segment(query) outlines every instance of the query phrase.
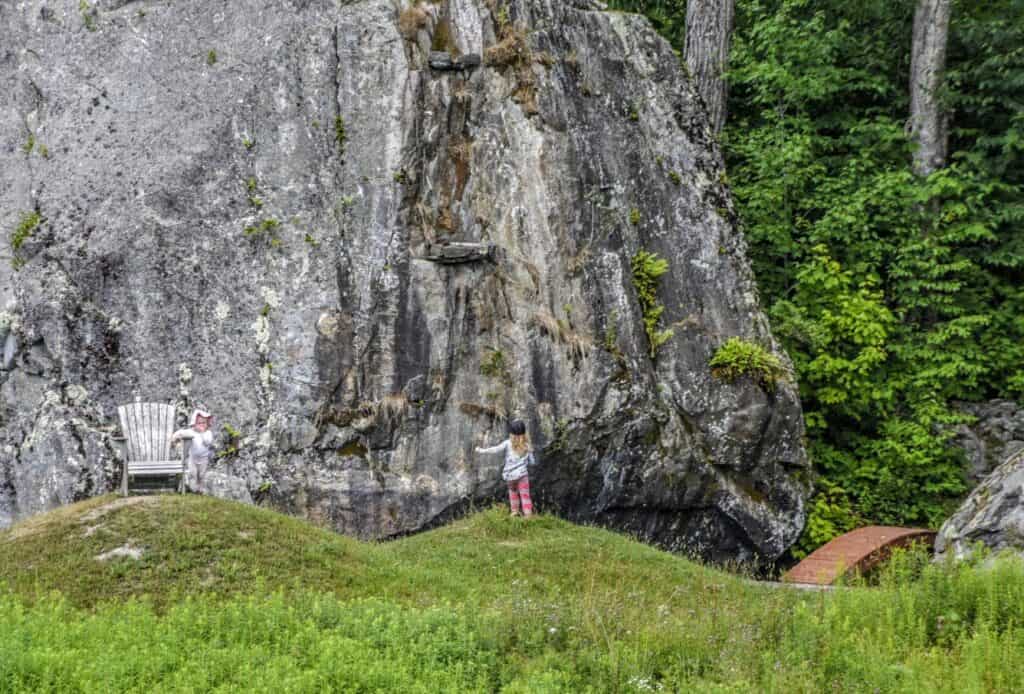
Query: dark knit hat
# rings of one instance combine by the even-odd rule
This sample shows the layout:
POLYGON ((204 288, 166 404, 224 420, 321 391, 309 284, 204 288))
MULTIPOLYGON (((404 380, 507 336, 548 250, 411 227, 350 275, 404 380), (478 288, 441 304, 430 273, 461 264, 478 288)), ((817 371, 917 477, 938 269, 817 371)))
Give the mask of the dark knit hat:
POLYGON ((526 432, 526 428, 524 422, 520 420, 513 420, 509 425, 509 430, 512 435, 524 435, 526 432))

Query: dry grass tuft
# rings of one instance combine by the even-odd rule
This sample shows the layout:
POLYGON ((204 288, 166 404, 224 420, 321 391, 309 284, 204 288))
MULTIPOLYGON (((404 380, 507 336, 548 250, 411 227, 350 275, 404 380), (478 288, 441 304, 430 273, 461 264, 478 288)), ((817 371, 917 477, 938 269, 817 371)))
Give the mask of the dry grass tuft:
POLYGON ((593 340, 589 337, 575 332, 573 332, 566 336, 565 340, 571 359, 577 361, 586 358, 593 344, 593 340))
POLYGON ((377 402, 369 401, 361 401, 357 407, 352 409, 351 414, 350 425, 358 431, 366 431, 376 426, 378 422, 379 412, 379 406, 377 402))
POLYGON ((573 256, 569 260, 567 264, 567 269, 570 275, 575 275, 582 271, 590 261, 591 253, 589 246, 584 246, 573 256))
POLYGON ((469 89, 465 82, 459 82, 454 88, 452 94, 455 101, 461 104, 465 104, 470 100, 471 96, 469 89))
POLYGON ((526 270, 532 283, 532 292, 535 298, 540 295, 542 285, 540 271, 534 263, 528 260, 523 256, 517 256, 516 261, 522 268, 526 270))
POLYGON ((400 12, 398 21, 399 31, 403 38, 410 41, 414 40, 420 30, 425 28, 429 20, 429 16, 427 12, 418 6, 414 5, 405 9, 400 12))
POLYGON ((593 339, 574 330, 567 321, 557 319, 549 311, 541 310, 534 317, 534 322, 542 332, 555 341, 565 345, 568 349, 570 358, 574 360, 585 358, 593 346, 593 339))
POLYGON ((346 411, 347 416, 345 424, 349 424, 358 431, 365 431, 383 423, 389 423, 401 418, 405 415, 409 407, 407 396, 403 392, 399 392, 385 396, 379 400, 373 401, 364 400, 356 407, 346 411))
POLYGON ((530 47, 526 30, 521 26, 513 26, 509 23, 499 21, 499 41, 485 50, 484 63, 488 66, 499 69, 510 68, 514 71, 516 85, 511 95, 513 100, 520 105, 526 115, 534 115, 539 112, 536 101, 536 79, 532 65, 536 61, 549 66, 555 61, 549 53, 542 53, 535 56, 530 47))
POLYGON ((513 100, 520 105, 524 113, 528 115, 535 115, 540 112, 536 99, 536 90, 535 79, 532 73, 528 68, 524 68, 520 73, 520 79, 516 89, 512 95, 513 100))
POLYGON ((389 420, 399 419, 405 415, 409 407, 409 403, 406 394, 401 392, 384 396, 381 400, 378 406, 378 412, 385 418, 389 420))
POLYGON ((447 206, 440 211, 437 217, 436 224, 437 228, 450 233, 455 230, 455 220, 450 209, 447 206))
POLYGON ((493 420, 503 420, 507 418, 507 413, 502 406, 467 402, 460 402, 458 406, 460 411, 469 416, 475 418, 486 417, 493 420))
POLYGON ((473 150, 473 142, 469 138, 461 137, 456 137, 451 140, 448 146, 448 151, 449 155, 453 161, 458 163, 467 164, 471 161, 473 150))
POLYGON ((537 52, 533 57, 534 61, 549 68, 553 66, 557 61, 551 53, 546 51, 537 52))
POLYGON ((485 50, 484 61, 486 65, 497 68, 528 63, 531 59, 531 54, 525 30, 521 27, 511 28, 504 32, 500 41, 496 44, 489 47, 485 50))
POLYGON ((540 310, 534 317, 534 322, 542 332, 554 340, 559 340, 562 332, 560 323, 551 313, 545 310, 540 310))

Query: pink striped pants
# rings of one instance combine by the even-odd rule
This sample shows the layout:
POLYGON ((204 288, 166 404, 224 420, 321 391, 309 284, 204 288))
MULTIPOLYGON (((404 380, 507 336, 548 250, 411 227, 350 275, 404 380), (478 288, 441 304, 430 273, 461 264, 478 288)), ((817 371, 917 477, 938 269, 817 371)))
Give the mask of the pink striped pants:
POLYGON ((524 516, 531 516, 533 508, 530 494, 529 481, 528 476, 525 475, 517 480, 511 480, 507 481, 511 511, 512 515, 519 515, 520 503, 522 507, 522 512, 524 516))

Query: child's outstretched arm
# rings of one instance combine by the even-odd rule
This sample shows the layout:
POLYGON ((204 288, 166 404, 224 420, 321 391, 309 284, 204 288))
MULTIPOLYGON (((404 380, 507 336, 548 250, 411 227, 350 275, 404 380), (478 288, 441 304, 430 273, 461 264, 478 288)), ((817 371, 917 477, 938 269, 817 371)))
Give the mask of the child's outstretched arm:
POLYGON ((175 431, 172 435, 172 443, 183 439, 191 439, 197 436, 197 432, 190 428, 185 428, 175 431))
POLYGON ((491 447, 482 448, 480 447, 476 447, 475 450, 476 453, 481 453, 485 454, 502 452, 506 448, 508 444, 507 439, 499 444, 491 447))

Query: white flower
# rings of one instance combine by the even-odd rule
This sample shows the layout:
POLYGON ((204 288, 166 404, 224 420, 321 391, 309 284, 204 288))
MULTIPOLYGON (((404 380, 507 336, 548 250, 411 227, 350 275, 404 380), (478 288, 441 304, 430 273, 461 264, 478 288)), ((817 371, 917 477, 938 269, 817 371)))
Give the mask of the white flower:
POLYGON ((635 676, 630 679, 628 683, 638 690, 643 691, 663 691, 663 685, 659 682, 654 682, 648 677, 643 677, 635 676))

